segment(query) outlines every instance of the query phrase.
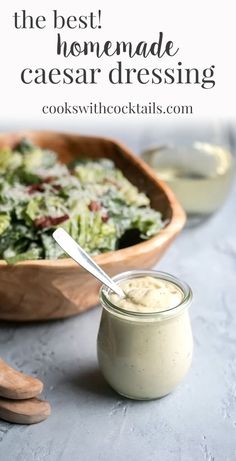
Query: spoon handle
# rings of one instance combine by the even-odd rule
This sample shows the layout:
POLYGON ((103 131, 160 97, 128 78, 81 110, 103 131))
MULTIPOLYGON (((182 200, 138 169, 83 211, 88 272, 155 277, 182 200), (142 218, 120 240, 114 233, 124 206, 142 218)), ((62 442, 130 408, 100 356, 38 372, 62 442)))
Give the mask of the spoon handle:
POLYGON ((28 399, 34 397, 42 392, 43 387, 43 383, 38 379, 20 372, 11 367, 5 362, 0 358, 0 397, 12 399, 28 399))
POLYGON ((79 245, 63 228, 59 228, 54 231, 53 236, 55 240, 64 251, 66 253, 75 261, 99 280, 113 291, 119 296, 123 298, 125 296, 123 290, 109 277, 79 245))
POLYGON ((41 400, 36 398, 32 398, 24 400, 15 400, 0 398, 0 418, 1 418, 9 422, 21 424, 31 424, 38 423, 44 420, 49 416, 51 412, 51 408, 49 402, 41 400))

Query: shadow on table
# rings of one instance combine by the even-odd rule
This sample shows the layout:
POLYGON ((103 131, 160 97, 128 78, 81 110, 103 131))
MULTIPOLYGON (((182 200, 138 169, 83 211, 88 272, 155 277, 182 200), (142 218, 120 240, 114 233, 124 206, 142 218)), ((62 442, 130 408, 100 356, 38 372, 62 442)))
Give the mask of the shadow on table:
MULTIPOLYGON (((112 389, 107 383, 96 365, 81 371, 80 370, 80 374, 73 375, 67 376, 67 386, 71 386, 73 391, 81 391, 87 394, 93 395, 101 399, 110 400, 114 402, 120 401, 127 402, 133 405, 145 405, 149 404, 152 405, 153 401, 161 403, 162 399, 145 400, 133 400, 119 394, 112 389)), ((170 396, 166 396, 165 399, 166 399, 170 396)))
POLYGON ((81 371, 73 375, 67 376, 67 382, 73 389, 77 389, 100 397, 104 397, 112 399, 112 400, 117 399, 117 395, 106 382, 103 377, 98 368, 94 365, 81 371))

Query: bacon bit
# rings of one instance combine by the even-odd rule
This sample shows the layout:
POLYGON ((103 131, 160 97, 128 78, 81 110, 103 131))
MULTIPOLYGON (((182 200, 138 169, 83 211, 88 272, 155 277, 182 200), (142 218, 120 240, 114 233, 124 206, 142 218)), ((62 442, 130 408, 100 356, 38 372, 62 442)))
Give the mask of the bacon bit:
POLYGON ((38 184, 32 184, 32 185, 28 187, 28 192, 30 195, 36 192, 44 192, 44 188, 42 184, 40 183, 38 184))
POLYGON ((55 176, 49 176, 42 179, 43 184, 44 183, 49 183, 53 182, 56 178, 55 176))
MULTIPOLYGON (((49 184, 53 182, 56 178, 57 177, 49 176, 41 180, 40 183, 30 185, 28 188, 28 193, 31 194, 35 193, 36 192, 44 192, 44 184, 49 184)), ((61 191, 62 187, 60 184, 53 184, 52 186, 54 190, 59 191, 61 191)))
POLYGON ((52 186, 55 191, 61 191, 62 190, 62 186, 60 184, 56 184, 52 186))
POLYGON ((50 227, 51 222, 51 218, 49 217, 40 217, 34 220, 34 222, 35 226, 38 227, 42 228, 49 227, 50 227))
POLYGON ((55 217, 47 216, 40 217, 34 220, 34 225, 37 227, 44 228, 54 226, 59 224, 69 219, 69 215, 65 214, 65 215, 59 217, 55 217))
POLYGON ((93 212, 99 211, 101 208, 101 207, 100 203, 99 203, 95 201, 91 201, 89 205, 88 206, 89 210, 93 212))
POLYGON ((108 214, 103 214, 102 216, 102 220, 105 224, 107 222, 109 218, 108 214))

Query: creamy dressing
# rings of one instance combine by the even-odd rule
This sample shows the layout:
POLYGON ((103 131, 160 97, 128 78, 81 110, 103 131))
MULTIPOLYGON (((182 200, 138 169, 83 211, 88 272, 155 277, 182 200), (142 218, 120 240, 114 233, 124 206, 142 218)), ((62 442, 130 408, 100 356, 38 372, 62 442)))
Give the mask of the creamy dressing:
POLYGON ((149 276, 145 277, 140 277, 126 280, 120 283, 120 285, 126 296, 126 298, 122 299, 114 293, 109 294, 109 300, 115 305, 126 310, 136 312, 158 312, 175 307, 180 304, 183 298, 183 293, 174 283, 161 279, 149 276))
POLYGON ((192 358, 192 334, 189 316, 187 307, 174 309, 167 316, 163 315, 163 310, 174 308, 183 302, 184 294, 178 285, 162 278, 146 276, 126 279, 119 283, 128 296, 126 300, 122 300, 112 293, 109 294, 109 301, 131 313, 125 313, 109 308, 109 304, 104 303, 98 338, 98 359, 101 370, 108 383, 119 393, 127 397, 140 400, 159 398, 169 393, 180 383, 190 367, 192 358), (149 315, 140 318, 140 312, 149 315))

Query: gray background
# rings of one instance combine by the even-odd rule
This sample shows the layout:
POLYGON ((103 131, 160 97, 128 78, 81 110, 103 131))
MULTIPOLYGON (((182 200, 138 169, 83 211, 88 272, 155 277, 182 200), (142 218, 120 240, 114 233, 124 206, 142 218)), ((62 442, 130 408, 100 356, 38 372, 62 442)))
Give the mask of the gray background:
MULTIPOLYGON (((174 393, 160 400, 149 402, 136 402, 121 398, 106 385, 97 368, 96 353, 96 337, 100 316, 99 306, 77 317, 66 320, 30 325, 0 324, 0 353, 3 358, 19 369, 42 378, 45 384, 43 396, 49 400, 52 406, 52 415, 46 422, 30 426, 12 425, 0 420, 0 461, 42 461, 46 460, 75 461, 122 461, 127 458, 131 461, 236 461, 236 319, 235 315, 236 259, 236 187, 234 187, 226 204, 215 216, 197 228, 184 230, 158 265, 158 269, 170 272, 186 280, 193 287, 194 301, 191 311, 195 348, 193 365, 186 379, 174 393)), ((133 128, 122 133, 112 129, 110 134, 121 139, 138 152, 145 146, 168 138, 168 131, 153 127, 137 134, 133 128)), ((192 131, 183 138, 215 139, 216 135, 222 137, 222 132, 215 130, 207 131, 203 126, 200 131, 192 131)), ((182 132, 171 130, 169 136, 177 139, 182 138, 182 132)))

